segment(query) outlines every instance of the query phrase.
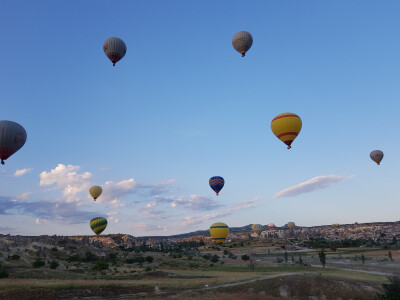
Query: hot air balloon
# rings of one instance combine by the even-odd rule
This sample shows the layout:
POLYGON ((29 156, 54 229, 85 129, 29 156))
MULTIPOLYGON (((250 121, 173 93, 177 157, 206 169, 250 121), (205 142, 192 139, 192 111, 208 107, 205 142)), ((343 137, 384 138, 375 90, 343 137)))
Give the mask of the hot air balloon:
POLYGON ((253 43, 253 39, 252 35, 248 32, 244 31, 240 31, 234 35, 232 40, 232 44, 235 50, 242 54, 242 57, 244 57, 246 53, 251 47, 253 43))
POLYGON ((219 222, 211 225, 210 230, 210 234, 216 243, 220 244, 224 242, 229 233, 229 227, 224 223, 219 222))
POLYGON ((379 165, 380 165, 381 160, 382 160, 384 155, 382 151, 378 150, 375 150, 370 153, 370 158, 379 165))
POLYGON ((90 186, 89 192, 92 197, 93 197, 94 201, 96 201, 96 199, 100 196, 102 192, 102 188, 99 186, 92 186, 91 188, 90 186))
POLYGON ((25 129, 19 124, 13 121, 1 120, 0 123, 0 154, 1 164, 4 165, 4 161, 20 149, 26 142, 27 136, 25 129))
POLYGON ((101 217, 95 217, 97 218, 93 218, 90 222, 90 226, 93 232, 98 236, 104 231, 107 226, 107 221, 105 218, 101 217))
POLYGON ((287 225, 288 228, 294 228, 295 227, 295 223, 293 222, 288 222, 287 225))
POLYGON ((217 196, 223 187, 224 185, 224 179, 222 177, 218 176, 215 176, 210 178, 209 183, 210 186, 216 193, 217 196))
POLYGON ((253 224, 251 227, 251 228, 254 232, 259 233, 263 231, 263 226, 260 224, 253 224))
POLYGON ((290 149, 291 145, 294 140, 298 135, 302 127, 302 122, 299 116, 293 113, 284 113, 276 116, 271 122, 271 128, 273 133, 277 137, 289 147, 286 148, 290 149))
POLYGON ((107 39, 106 39, 103 45, 103 49, 106 55, 110 60, 113 64, 113 67, 120 60, 125 56, 127 49, 126 45, 122 39, 115 37, 111 37, 107 39))
POLYGON ((274 223, 270 223, 267 225, 268 229, 274 229, 276 227, 274 223))

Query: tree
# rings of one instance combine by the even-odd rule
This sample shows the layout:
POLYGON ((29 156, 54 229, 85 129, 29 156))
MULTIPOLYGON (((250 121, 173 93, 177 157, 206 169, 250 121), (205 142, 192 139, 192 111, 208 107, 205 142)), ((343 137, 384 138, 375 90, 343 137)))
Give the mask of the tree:
POLYGON ((300 251, 299 254, 299 263, 302 264, 303 264, 303 260, 302 259, 300 251))
POLYGON ((18 254, 14 254, 8 258, 11 260, 19 260, 20 258, 20 256, 18 254))
POLYGON ((361 256, 362 264, 364 264, 366 259, 364 255, 362 253, 361 256))
POLYGON ((246 260, 245 261, 250 259, 249 255, 245 255, 247 254, 241 256, 242 260, 246 260))
POLYGON ((325 268, 326 262, 326 255, 324 249, 325 248, 321 248, 321 250, 317 252, 318 255, 321 263, 323 266, 323 268, 325 268))
POLYGON ((215 263, 219 261, 219 257, 217 255, 213 255, 211 259, 211 262, 215 263))
POLYGON ((55 260, 51 261, 49 265, 50 269, 56 269, 59 265, 60 264, 56 261, 55 260))
POLYGON ((0 272, 0 278, 7 278, 9 275, 8 271, 4 269, 1 269, 0 272))
POLYGON ((374 300, 397 300, 399 299, 400 291, 400 276, 398 275, 396 276, 388 276, 389 282, 390 283, 384 283, 383 282, 382 287, 384 291, 384 294, 380 294, 378 293, 374 300))
POLYGON ((393 261, 392 254, 390 250, 388 252, 388 256, 391 261, 393 261))
POLYGON ((150 263, 155 259, 151 256, 148 256, 145 258, 148 263, 150 263))
POLYGON ((109 266, 107 262, 101 261, 97 261, 95 265, 93 266, 93 270, 97 270, 100 271, 104 270, 109 269, 109 266))
POLYGON ((115 264, 117 259, 117 254, 115 253, 108 253, 107 256, 107 260, 111 262, 113 263, 111 264, 115 264))
POLYGON ((45 264, 45 260, 44 262, 42 258, 36 258, 36 259, 32 264, 34 268, 36 268, 43 267, 45 264))
POLYGON ((286 264, 288 261, 288 254, 286 250, 285 249, 284 257, 286 264))

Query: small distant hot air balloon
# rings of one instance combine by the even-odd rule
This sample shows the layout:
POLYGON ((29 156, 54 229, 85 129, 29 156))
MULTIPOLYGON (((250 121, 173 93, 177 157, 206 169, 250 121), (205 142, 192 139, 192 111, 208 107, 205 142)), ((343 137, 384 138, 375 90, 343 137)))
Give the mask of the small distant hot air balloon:
POLYGON ((106 39, 103 45, 103 49, 106 55, 110 60, 113 64, 113 67, 120 60, 125 56, 127 49, 126 45, 122 39, 115 37, 111 37, 107 39, 106 39))
POLYGON ((276 227, 274 223, 270 223, 267 225, 268 229, 274 229, 276 227))
POLYGON ((235 50, 242 54, 242 57, 244 57, 246 53, 251 47, 253 43, 253 39, 252 35, 249 32, 245 31, 240 31, 234 35, 232 40, 232 44, 235 50))
POLYGON ((382 151, 378 150, 375 150, 370 153, 370 158, 379 165, 380 165, 381 160, 383 159, 384 153, 382 151))
POLYGON ((298 135, 301 130, 302 126, 302 122, 299 116, 293 113, 284 113, 276 116, 271 122, 271 129, 275 136, 277 137, 289 147, 286 148, 290 149, 291 145, 294 140, 298 135))
POLYGON ((101 217, 95 217, 97 218, 93 218, 90 222, 90 226, 93 232, 98 236, 104 231, 107 226, 107 221, 105 218, 101 217))
POLYGON ((224 185, 224 179, 222 177, 218 176, 215 176, 210 178, 209 183, 210 186, 216 193, 217 196, 223 187, 224 185))
POLYGON ((96 201, 96 199, 100 196, 102 192, 102 188, 99 186, 92 186, 91 188, 90 186, 89 192, 92 197, 93 197, 94 201, 96 201))
POLYGON ((0 123, 0 154, 1 164, 4 165, 4 161, 20 149, 26 142, 27 136, 25 129, 19 124, 13 121, 1 120, 0 123))
POLYGON ((287 225, 288 228, 294 228, 295 227, 295 223, 293 222, 288 222, 287 225))
POLYGON ((224 242, 229 233, 229 227, 224 223, 219 222, 211 225, 210 229, 209 229, 211 237, 213 238, 216 243, 220 244, 224 242))
POLYGON ((251 228, 255 233, 259 233, 263 231, 263 226, 260 224, 253 224, 251 227, 251 228))

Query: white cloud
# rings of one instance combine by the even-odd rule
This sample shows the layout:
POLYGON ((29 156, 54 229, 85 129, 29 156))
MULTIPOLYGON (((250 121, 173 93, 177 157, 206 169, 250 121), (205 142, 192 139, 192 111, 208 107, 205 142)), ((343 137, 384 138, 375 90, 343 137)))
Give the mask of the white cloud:
POLYGON ((58 164, 57 167, 48 172, 44 171, 40 173, 40 186, 47 186, 55 184, 57 188, 63 188, 63 195, 68 202, 80 201, 80 197, 76 197, 77 193, 81 192, 88 189, 90 184, 90 179, 93 175, 89 172, 79 173, 80 166, 58 164))
POLYGON ((132 226, 133 230, 142 231, 160 231, 160 230, 164 231, 168 231, 168 227, 164 225, 146 224, 148 223, 140 222, 142 223, 138 223, 132 224, 132 226))
POLYGON ((15 177, 19 177, 32 171, 34 169, 32 168, 26 168, 24 169, 16 170, 14 174, 11 176, 15 177))
POLYGON ((318 176, 296 185, 285 189, 275 194, 273 198, 286 197, 293 197, 303 193, 313 192, 312 191, 329 187, 339 183, 343 180, 353 178, 354 176, 330 175, 326 175, 324 176, 318 176))
POLYGON ((257 201, 261 199, 260 197, 256 197, 252 199, 235 203, 234 207, 224 210, 224 211, 211 214, 208 214, 198 217, 189 216, 184 218, 185 219, 181 222, 181 226, 185 226, 199 224, 203 222, 208 220, 215 219, 227 216, 232 214, 237 211, 253 207, 253 204, 257 201))
POLYGON ((32 192, 24 192, 26 193, 17 194, 19 195, 15 196, 15 199, 25 201, 29 200, 29 199, 30 194, 32 194, 32 192))
POLYGON ((118 217, 117 218, 118 212, 116 211, 111 211, 107 213, 108 219, 108 221, 115 221, 113 222, 118 223, 120 221, 118 217))
POLYGON ((169 203, 172 208, 176 208, 181 207, 192 211, 209 210, 214 210, 222 205, 219 205, 213 198, 197 195, 192 195, 189 197, 164 197, 156 196, 155 198, 157 203, 169 203))
POLYGON ((108 203, 114 206, 121 206, 120 202, 122 198, 131 193, 134 193, 139 188, 143 186, 143 184, 135 182, 133 178, 129 179, 120 181, 119 182, 107 181, 102 187, 103 191, 101 196, 95 202, 102 203, 108 203))

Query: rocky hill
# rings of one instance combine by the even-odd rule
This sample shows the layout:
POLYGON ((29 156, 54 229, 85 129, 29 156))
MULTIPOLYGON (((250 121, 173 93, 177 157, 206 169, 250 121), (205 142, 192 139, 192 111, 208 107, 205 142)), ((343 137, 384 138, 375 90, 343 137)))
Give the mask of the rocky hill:
MULTIPOLYGON (((230 228, 230 233, 226 241, 238 240, 242 240, 250 238, 257 239, 295 239, 300 241, 307 240, 311 238, 324 238, 330 240, 359 239, 371 239, 375 241, 379 240, 385 242, 393 240, 393 238, 400 239, 400 222, 383 222, 379 223, 350 224, 335 226, 296 227, 292 229, 286 228, 281 228, 267 229, 258 234, 251 231, 251 224, 242 227, 230 228)), ((206 243, 211 242, 208 230, 205 230, 170 236, 160 236, 136 237, 125 234, 113 234, 102 236, 59 236, 55 235, 51 236, 44 235, 40 236, 18 236, 4 235, 0 234, 0 250, 4 250, 11 247, 26 247, 32 244, 40 244, 46 247, 70 245, 68 246, 72 248, 74 244, 84 245, 90 248, 94 248, 98 249, 105 248, 129 248, 142 245, 154 246, 162 244, 165 245, 170 245, 180 241, 197 241, 202 240, 206 243)))

